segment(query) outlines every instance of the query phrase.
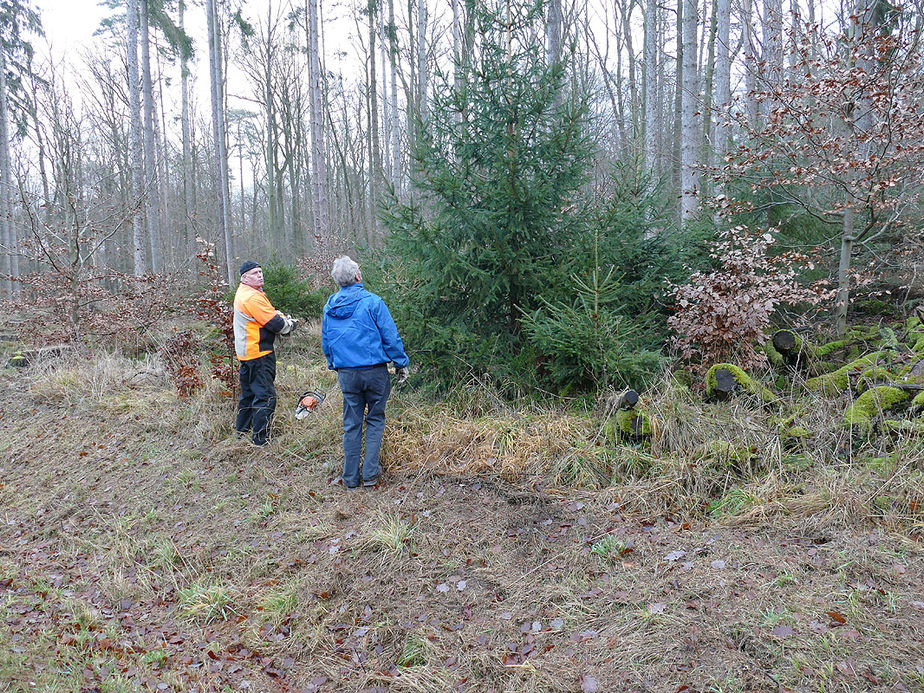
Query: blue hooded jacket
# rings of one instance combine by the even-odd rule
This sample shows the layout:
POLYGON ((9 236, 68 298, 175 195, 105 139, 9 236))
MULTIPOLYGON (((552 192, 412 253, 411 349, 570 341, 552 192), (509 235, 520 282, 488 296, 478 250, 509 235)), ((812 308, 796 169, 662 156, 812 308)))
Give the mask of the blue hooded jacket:
POLYGON ((342 288, 329 298, 323 310, 322 325, 322 349, 331 370, 369 367, 394 361, 395 367, 404 367, 410 364, 395 324, 383 300, 378 296, 364 289, 362 283, 356 283, 342 288))

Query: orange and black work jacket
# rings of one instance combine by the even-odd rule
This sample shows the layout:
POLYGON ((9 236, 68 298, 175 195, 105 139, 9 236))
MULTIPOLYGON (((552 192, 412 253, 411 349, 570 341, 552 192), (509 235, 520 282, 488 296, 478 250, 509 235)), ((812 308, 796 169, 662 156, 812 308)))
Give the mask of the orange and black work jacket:
POLYGON ((233 324, 236 356, 242 361, 252 360, 272 353, 275 336, 285 325, 285 320, 272 305, 264 292, 241 283, 236 292, 233 304, 234 308, 233 324))

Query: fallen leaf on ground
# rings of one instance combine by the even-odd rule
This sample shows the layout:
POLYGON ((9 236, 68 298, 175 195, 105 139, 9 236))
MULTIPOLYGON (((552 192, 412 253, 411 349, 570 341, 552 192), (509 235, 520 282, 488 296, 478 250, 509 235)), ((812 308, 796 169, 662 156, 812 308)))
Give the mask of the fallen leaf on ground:
POLYGON ((582 693, 597 693, 599 689, 598 684, 596 680, 593 676, 585 675, 582 678, 582 688, 581 686, 582 693))
POLYGON ((786 638, 790 637, 794 634, 794 630, 791 626, 785 625, 779 625, 771 629, 770 633, 776 637, 782 638, 786 638))

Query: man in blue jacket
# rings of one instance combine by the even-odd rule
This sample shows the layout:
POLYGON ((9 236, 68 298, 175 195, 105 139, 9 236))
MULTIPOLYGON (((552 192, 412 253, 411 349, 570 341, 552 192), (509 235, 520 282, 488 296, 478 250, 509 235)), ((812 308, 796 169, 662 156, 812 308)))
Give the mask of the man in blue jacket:
POLYGON ((379 454, 385 423, 385 407, 391 391, 391 384, 387 364, 394 362, 397 384, 408 378, 408 359, 395 324, 383 300, 378 296, 364 289, 359 265, 346 255, 335 259, 331 275, 341 288, 327 302, 323 310, 322 327, 322 346, 329 368, 337 371, 339 384, 343 394, 343 429, 344 467, 342 479, 345 488, 352 489, 361 485, 371 487, 376 485, 380 476, 379 454))

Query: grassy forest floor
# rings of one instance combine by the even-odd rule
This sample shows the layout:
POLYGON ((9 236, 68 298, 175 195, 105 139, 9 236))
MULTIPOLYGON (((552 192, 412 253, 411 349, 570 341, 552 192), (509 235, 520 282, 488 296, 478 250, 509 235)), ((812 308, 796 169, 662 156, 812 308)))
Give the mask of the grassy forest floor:
MULTIPOLYGON (((378 489, 346 492, 336 481, 340 462, 339 391, 314 351, 288 348, 280 350, 278 434, 270 449, 256 449, 232 436, 235 401, 214 382, 182 401, 156 357, 129 358, 115 354, 70 355, 0 374, 0 689, 7 691, 517 691, 735 692, 740 691, 924 691, 924 554, 920 520, 871 510, 909 468, 921 469, 918 454, 875 467, 853 460, 820 471, 783 457, 744 486, 751 501, 742 512, 705 512, 704 489, 663 472, 633 477, 615 472, 646 454, 635 447, 600 453, 599 417, 484 405, 426 403, 410 390, 396 393, 390 405, 383 460, 386 482, 378 489), (308 421, 293 420, 295 396, 312 385, 330 394, 308 421), (582 482, 581 467, 592 477, 605 460, 616 483, 582 482)), ((738 437, 755 428, 747 405, 726 405, 717 428, 739 421, 738 437)))

